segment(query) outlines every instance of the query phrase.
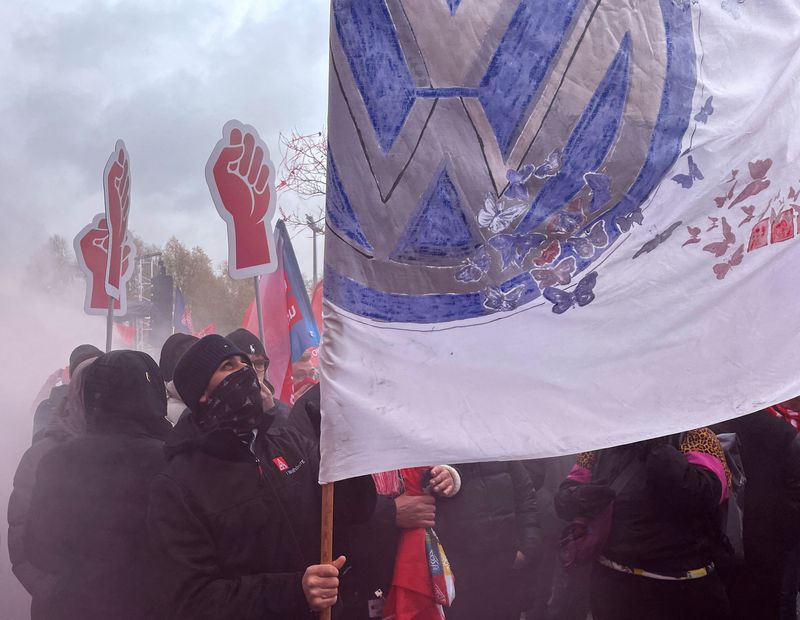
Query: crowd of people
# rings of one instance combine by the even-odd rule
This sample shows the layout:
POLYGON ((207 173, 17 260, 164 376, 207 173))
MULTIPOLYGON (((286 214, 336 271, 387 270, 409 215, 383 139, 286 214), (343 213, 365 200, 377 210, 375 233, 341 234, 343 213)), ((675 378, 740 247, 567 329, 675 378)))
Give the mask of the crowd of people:
POLYGON ((251 620, 311 618, 327 608, 339 619, 436 620, 717 620, 783 620, 795 617, 800 567, 800 440, 797 435, 800 398, 719 425, 570 457, 525 461, 430 465, 336 482, 333 563, 320 564, 321 490, 319 483, 320 392, 308 367, 296 368, 297 399, 291 406, 276 399, 268 378, 269 356, 256 336, 240 328, 226 337, 173 335, 164 343, 158 363, 144 352, 122 350, 104 353, 89 344, 76 347, 66 370, 51 376, 52 389, 39 395, 33 422, 33 442, 19 464, 8 509, 9 549, 14 573, 32 597, 32 620, 167 619, 251 620))

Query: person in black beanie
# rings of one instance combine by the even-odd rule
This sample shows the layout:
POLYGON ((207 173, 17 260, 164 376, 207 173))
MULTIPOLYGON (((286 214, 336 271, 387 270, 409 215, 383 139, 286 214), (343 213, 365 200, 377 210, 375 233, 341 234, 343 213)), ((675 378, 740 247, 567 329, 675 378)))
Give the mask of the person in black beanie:
MULTIPOLYGON (((339 572, 346 559, 342 555, 331 565, 319 565, 321 492, 318 484, 319 462, 317 445, 290 428, 273 428, 274 398, 253 369, 249 357, 227 338, 212 334, 195 343, 180 359, 173 375, 176 388, 192 413, 179 421, 166 442, 167 467, 152 480, 148 525, 155 544, 165 550, 179 567, 179 576, 171 594, 170 619, 248 620, 313 618, 313 613, 332 607, 338 598, 339 572)), ((375 503, 374 486, 368 477, 337 483, 336 522, 339 527, 368 519, 375 503)))
POLYGON ((164 379, 168 398, 167 411, 167 418, 174 426, 182 416, 187 413, 188 409, 180 397, 174 385, 173 376, 176 365, 181 356, 195 343, 199 340, 196 336, 180 333, 176 333, 167 338, 162 347, 159 363, 160 370, 164 379))
POLYGON ((31 620, 134 620, 167 618, 162 609, 164 585, 169 578, 168 561, 149 541, 146 519, 150 480, 164 465, 163 440, 171 427, 165 418, 166 398, 163 381, 156 362, 145 353, 134 351, 114 351, 100 357, 83 370, 83 395, 87 433, 51 450, 40 462, 24 532, 24 545, 33 566, 53 576, 55 582, 47 599, 41 603, 31 620))

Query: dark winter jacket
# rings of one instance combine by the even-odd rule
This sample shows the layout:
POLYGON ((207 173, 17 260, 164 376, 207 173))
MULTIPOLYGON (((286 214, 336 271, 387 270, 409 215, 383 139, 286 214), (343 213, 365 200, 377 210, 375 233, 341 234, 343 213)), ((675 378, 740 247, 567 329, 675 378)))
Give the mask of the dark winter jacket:
POLYGON ((32 618, 75 620, 164 618, 157 593, 165 580, 163 561, 149 544, 146 523, 148 489, 153 476, 163 465, 163 438, 170 427, 166 419, 166 395, 157 365, 147 354, 131 351, 116 351, 98 358, 86 371, 84 394, 86 410, 87 434, 54 449, 41 460, 25 532, 25 545, 33 565, 57 576, 57 584, 45 610, 32 618))
POLYGON ((73 373, 66 398, 63 400, 57 416, 51 421, 43 435, 23 454, 16 472, 8 508, 8 547, 13 572, 32 597, 32 605, 34 614, 49 597, 57 580, 55 575, 37 568, 30 562, 24 541, 25 522, 28 516, 39 464, 43 457, 56 447, 61 445, 72 439, 85 433, 85 416, 81 393, 85 368, 95 360, 85 360, 73 373))
POLYGON ((320 386, 318 383, 305 392, 295 403, 292 407, 290 416, 287 423, 303 435, 318 442, 320 437, 321 416, 320 409, 320 386))
POLYGON ((501 554, 509 558, 509 569, 517 550, 531 558, 535 557, 540 540, 540 535, 535 492, 529 476, 521 461, 460 464, 457 466, 462 482, 460 492, 450 500, 437 501, 436 531, 451 562, 462 556, 486 556, 492 554, 501 554))
POLYGON ((38 405, 34 414, 33 425, 32 443, 34 444, 43 438, 50 424, 59 414, 65 403, 69 388, 68 384, 53 387, 48 397, 38 405))
MULTIPOLYGON (((321 490, 318 484, 318 447, 289 428, 271 429, 271 416, 259 429, 251 450, 235 434, 224 430, 202 435, 191 416, 187 416, 174 428, 166 447, 169 465, 152 483, 149 522, 152 535, 180 566, 179 580, 169 618, 199 620, 259 620, 312 618, 300 583, 306 567, 319 563, 321 490)), ((375 504, 374 488, 369 477, 336 483, 334 524, 337 529, 334 556, 348 546, 341 533, 351 522, 368 519, 375 504)))
POLYGON ((743 524, 743 536, 747 561, 759 563, 774 563, 784 553, 798 543, 800 518, 800 437, 795 429, 783 419, 774 416, 765 410, 723 423, 713 427, 720 432, 735 432, 740 440, 742 461, 746 478, 743 524))
POLYGON ((682 441, 675 437, 673 446, 668 441, 639 443, 580 455, 577 467, 562 485, 556 498, 556 509, 561 517, 568 520, 598 510, 591 505, 628 465, 633 468, 633 474, 628 483, 617 493, 614 501, 612 526, 603 556, 629 567, 670 575, 706 566, 713 561, 721 538, 721 503, 726 492, 727 479, 722 450, 714 434, 708 428, 684 434, 682 441))

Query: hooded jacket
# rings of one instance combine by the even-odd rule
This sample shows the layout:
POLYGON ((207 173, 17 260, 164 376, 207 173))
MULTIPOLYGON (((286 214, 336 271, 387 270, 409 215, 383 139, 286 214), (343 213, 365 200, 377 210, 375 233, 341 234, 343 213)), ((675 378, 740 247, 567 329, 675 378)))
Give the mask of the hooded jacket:
POLYGON ((41 460, 25 530, 25 547, 34 566, 53 575, 56 582, 51 596, 31 619, 71 620, 164 618, 158 594, 166 577, 164 561, 149 543, 146 525, 147 498, 150 480, 163 465, 163 438, 170 427, 166 419, 166 395, 158 367, 147 354, 131 351, 116 351, 97 358, 85 372, 83 388, 87 433, 54 449, 41 460))
MULTIPOLYGON (((169 618, 199 620, 260 620, 312 618, 301 585, 305 568, 319 563, 321 494, 318 479, 318 447, 291 428, 272 428, 272 410, 258 429, 251 449, 230 431, 218 430, 203 434, 191 415, 184 417, 173 430, 165 446, 169 465, 154 479, 151 490, 149 524, 152 536, 180 567, 169 618)), ((340 527, 369 518, 374 505, 374 488, 369 477, 336 483, 336 554, 348 546, 340 527)))
POLYGON ((48 599, 56 582, 55 574, 39 569, 30 562, 24 543, 25 523, 29 512, 38 466, 43 457, 56 447, 85 433, 86 422, 82 398, 83 379, 85 370, 95 359, 89 359, 78 365, 73 373, 66 397, 56 417, 51 421, 39 440, 30 447, 22 456, 14 478, 13 489, 9 500, 8 513, 9 530, 8 535, 9 556, 14 574, 33 598, 32 605, 34 612, 48 599))

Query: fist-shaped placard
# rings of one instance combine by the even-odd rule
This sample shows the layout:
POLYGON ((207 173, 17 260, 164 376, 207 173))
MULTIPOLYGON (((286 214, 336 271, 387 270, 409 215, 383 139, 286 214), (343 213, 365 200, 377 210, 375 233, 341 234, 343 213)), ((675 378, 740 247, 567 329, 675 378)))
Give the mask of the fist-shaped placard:
MULTIPOLYGON (((96 315, 107 315, 109 296, 106 291, 107 270, 110 242, 110 231, 104 214, 97 214, 93 221, 81 230, 75 238, 73 244, 79 265, 85 276, 87 284, 84 307, 87 314, 96 315)), ((126 238, 120 251, 121 274, 118 282, 121 294, 114 301, 114 316, 124 316, 127 311, 125 285, 133 274, 136 253, 135 246, 130 239, 126 238)))
POLYGON ((277 267, 273 235, 270 223, 275 210, 275 169, 270 159, 269 150, 254 128, 232 119, 223 127, 223 139, 217 143, 206 166, 206 178, 216 209, 227 225, 229 257, 229 271, 232 278, 240 279, 273 272, 277 267))
POLYGON ((118 300, 122 292, 121 277, 123 272, 122 263, 122 254, 127 234, 127 229, 130 206, 130 170, 128 153, 122 140, 117 140, 114 151, 109 158, 104 170, 103 178, 105 199, 106 220, 109 224, 108 229, 109 234, 105 286, 106 294, 118 300))

